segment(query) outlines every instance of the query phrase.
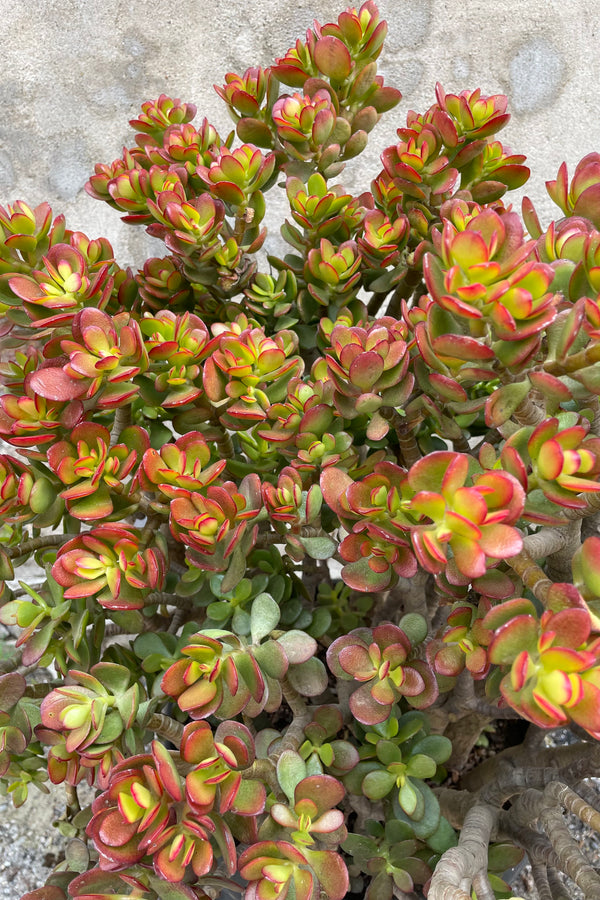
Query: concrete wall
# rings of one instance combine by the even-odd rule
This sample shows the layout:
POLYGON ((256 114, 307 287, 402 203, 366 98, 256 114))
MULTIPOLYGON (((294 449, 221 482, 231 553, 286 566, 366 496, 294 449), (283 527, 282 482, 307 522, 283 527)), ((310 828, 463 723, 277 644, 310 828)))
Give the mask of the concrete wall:
MULTIPOLYGON (((230 128, 229 116, 212 88, 229 71, 241 72, 250 65, 267 65, 287 50, 313 20, 333 21, 349 0, 193 0, 45 0, 0 0, 0 45, 2 49, 0 97, 0 204, 22 198, 32 205, 48 199, 55 212, 66 212, 68 225, 86 232, 91 238, 105 233, 113 242, 121 264, 141 264, 144 252, 162 255, 162 245, 146 237, 141 229, 121 224, 117 213, 86 195, 82 188, 95 162, 109 162, 119 156, 124 143, 132 144, 132 133, 127 124, 144 100, 163 92, 192 102, 225 134, 230 128)), ((572 170, 583 154, 600 149, 600 120, 597 107, 600 55, 597 51, 598 11, 596 0, 380 0, 379 6, 389 25, 388 42, 378 65, 387 82, 401 89, 404 101, 371 134, 369 150, 341 176, 351 189, 364 189, 378 169, 378 154, 393 140, 409 109, 422 111, 432 104, 435 81, 440 80, 448 92, 480 86, 485 93, 507 92, 513 117, 501 138, 516 152, 526 153, 534 174, 525 191, 538 203, 545 221, 555 214, 545 194, 544 181, 554 177, 561 161, 566 158, 572 170)))

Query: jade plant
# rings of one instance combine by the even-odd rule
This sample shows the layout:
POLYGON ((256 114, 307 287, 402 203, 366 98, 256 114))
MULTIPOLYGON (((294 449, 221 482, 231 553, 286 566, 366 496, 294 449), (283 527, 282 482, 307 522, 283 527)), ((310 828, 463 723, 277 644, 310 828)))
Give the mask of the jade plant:
POLYGON ((527 856, 540 898, 566 900, 574 881, 588 900, 600 896, 600 876, 567 829, 568 812, 600 832, 600 798, 592 780, 600 771, 600 154, 593 153, 546 185, 558 217, 545 227, 527 198, 519 212, 506 197, 530 176, 523 155, 513 153, 496 137, 509 121, 507 97, 470 90, 447 94, 439 84, 425 113, 408 112, 380 164, 355 194, 340 181, 346 163, 361 154, 380 118, 397 107, 402 97, 376 70, 388 27, 371 0, 325 24, 316 23, 269 67, 227 74, 217 90, 236 126, 223 136, 191 104, 164 95, 143 104, 122 157, 91 172, 87 192, 164 244, 164 255, 121 268, 108 241, 73 231, 47 206, 18 201, 0 208, 0 621, 7 636, 0 660, 0 788, 18 806, 59 784, 65 792, 65 859, 25 900, 202 900, 240 896, 247 900, 418 900, 502 900, 512 895, 508 872, 527 856), (277 257, 264 224, 267 201, 276 195, 287 208, 280 232, 289 250, 277 257))

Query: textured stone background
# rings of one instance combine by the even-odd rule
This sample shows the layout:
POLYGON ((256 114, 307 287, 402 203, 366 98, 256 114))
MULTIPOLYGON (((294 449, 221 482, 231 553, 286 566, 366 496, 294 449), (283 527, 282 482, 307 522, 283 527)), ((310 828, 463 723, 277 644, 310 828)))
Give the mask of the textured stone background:
MULTIPOLYGON (((335 20, 346 0, 268 0, 262 4, 245 0, 154 0, 46 0, 38 5, 29 0, 0 0, 0 40, 3 72, 0 84, 0 201, 4 203, 21 197, 33 205, 48 199, 56 212, 66 212, 69 225, 93 236, 105 234, 113 241, 121 263, 135 263, 153 244, 160 256, 162 245, 150 241, 140 229, 122 225, 116 213, 84 194, 83 186, 95 162, 111 162, 133 138, 126 121, 135 115, 142 101, 163 92, 192 101, 223 133, 230 129, 229 118, 211 86, 229 71, 242 72, 248 65, 267 64, 293 44, 315 17, 321 22, 335 20)), ((399 0, 380 0, 379 7, 389 23, 388 43, 380 60, 380 71, 405 94, 402 102, 372 133, 369 150, 347 169, 347 186, 364 188, 377 170, 379 151, 392 142, 409 109, 424 110, 432 103, 437 79, 450 91, 480 86, 485 93, 507 92, 514 117, 502 137, 514 151, 526 153, 535 175, 526 189, 550 219, 552 208, 545 195, 544 180, 554 177, 563 158, 573 167, 584 154, 600 147, 600 124, 596 104, 600 57, 595 48, 599 14, 595 0, 399 0)))
MULTIPOLYGON (((126 121, 136 114, 142 101, 163 92, 189 100, 224 134, 231 128, 228 117, 211 86, 230 71, 241 72, 250 65, 266 65, 292 45, 315 17, 321 22, 335 20, 347 0, 178 0, 91 0, 0 0, 0 45, 2 49, 0 88, 0 204, 21 198, 33 205, 48 199, 56 213, 65 212, 69 227, 85 231, 92 238, 104 233, 113 241, 120 263, 141 265, 145 254, 162 255, 162 245, 146 237, 142 231, 121 224, 117 214, 87 196, 82 188, 95 162, 111 162, 133 138, 126 121)), ((507 92, 513 119, 501 137, 514 151, 526 153, 535 174, 526 189, 547 222, 554 213, 544 191, 544 180, 554 178, 563 158, 572 170, 583 154, 600 149, 600 122, 597 109, 600 57, 597 51, 598 9, 595 0, 380 0, 379 6, 389 25, 388 43, 380 61, 380 72, 405 94, 401 105, 371 133, 369 151, 348 167, 345 180, 349 188, 364 189, 378 169, 378 154, 391 141, 409 109, 424 110, 434 101, 434 85, 438 79, 449 92, 481 87, 484 93, 507 92)), ((0 802, 0 897, 12 900, 44 881, 39 862, 52 862, 58 834, 46 824, 60 812, 53 797, 12 817, 5 801, 0 802)))

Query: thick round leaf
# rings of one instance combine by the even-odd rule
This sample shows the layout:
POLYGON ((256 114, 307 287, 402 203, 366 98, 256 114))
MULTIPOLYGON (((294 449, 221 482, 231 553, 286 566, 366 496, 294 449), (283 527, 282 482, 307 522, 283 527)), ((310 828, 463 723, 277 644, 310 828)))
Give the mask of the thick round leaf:
POLYGON ((374 801, 380 800, 389 794, 395 784, 395 777, 385 770, 381 769, 367 773, 364 778, 362 784, 362 791, 366 797, 374 801))
POLYGON ((250 617, 252 643, 257 644, 275 628, 279 622, 280 616, 280 610, 278 605, 272 597, 267 593, 261 593, 253 600, 250 617))
POLYGON ((314 657, 305 662, 295 665, 290 666, 287 676, 292 687, 302 695, 308 697, 316 697, 323 693, 327 687, 328 680, 325 666, 318 658, 314 657))

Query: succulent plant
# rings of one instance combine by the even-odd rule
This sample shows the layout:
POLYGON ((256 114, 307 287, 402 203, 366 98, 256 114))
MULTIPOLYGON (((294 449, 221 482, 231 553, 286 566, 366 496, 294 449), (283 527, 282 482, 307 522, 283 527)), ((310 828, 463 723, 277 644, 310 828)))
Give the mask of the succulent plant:
POLYGON ((129 121, 135 135, 118 160, 94 166, 86 191, 165 246, 164 253, 121 269, 108 240, 73 231, 44 203, 0 206, 0 561, 0 623, 15 640, 0 646, 0 790, 20 806, 36 790, 63 784, 67 807, 57 826, 71 842, 47 883, 22 900, 206 900, 241 892, 246 900, 504 899, 511 891, 500 876, 528 853, 540 897, 566 898, 560 870, 590 899, 600 896, 600 875, 567 832, 563 811, 600 832, 598 795, 590 782, 600 763, 600 542, 595 524, 600 506, 600 154, 586 155, 569 180, 565 163, 547 187, 563 218, 544 227, 527 198, 520 214, 505 196, 530 176, 524 158, 497 138, 509 121, 508 98, 475 88, 449 93, 438 83, 430 109, 409 112, 375 170, 354 194, 342 179, 346 162, 362 154, 376 125, 402 98, 377 70, 388 27, 372 0, 316 23, 271 65, 226 73, 216 89, 236 127, 225 137, 189 103, 161 94, 129 121), (280 257, 271 238, 270 197, 278 191, 285 207, 280 257), (549 748, 543 735, 556 727, 571 729, 568 745, 549 748))

